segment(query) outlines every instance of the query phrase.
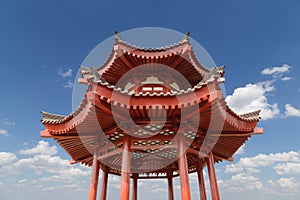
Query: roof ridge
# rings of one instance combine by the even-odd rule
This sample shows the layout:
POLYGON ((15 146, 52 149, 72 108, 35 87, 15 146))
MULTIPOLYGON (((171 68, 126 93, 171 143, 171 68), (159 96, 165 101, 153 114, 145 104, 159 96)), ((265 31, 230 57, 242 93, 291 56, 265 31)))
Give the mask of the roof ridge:
POLYGON ((172 44, 161 47, 148 47, 150 48, 142 47, 138 46, 130 43, 122 39, 122 38, 118 32, 116 31, 115 30, 114 36, 115 44, 117 43, 121 43, 132 48, 134 48, 138 50, 145 51, 157 51, 168 50, 174 47, 177 47, 183 44, 188 43, 190 44, 190 32, 187 32, 183 38, 178 42, 172 43, 172 44))

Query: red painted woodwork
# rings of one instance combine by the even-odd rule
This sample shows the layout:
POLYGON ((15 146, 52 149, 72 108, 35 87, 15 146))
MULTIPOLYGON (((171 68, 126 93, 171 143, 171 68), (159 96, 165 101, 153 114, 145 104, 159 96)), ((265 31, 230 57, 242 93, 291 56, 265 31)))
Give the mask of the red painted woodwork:
POLYGON ((202 168, 207 166, 213 200, 220 200, 214 164, 224 160, 233 161, 233 154, 253 135, 263 133, 263 129, 256 127, 259 120, 259 111, 239 115, 233 112, 226 104, 218 83, 223 82, 224 67, 208 69, 201 65, 193 51, 188 34, 178 43, 169 47, 149 50, 132 46, 123 41, 120 36, 116 34, 114 47, 104 64, 98 68, 81 68, 82 77, 78 81, 89 86, 79 107, 68 116, 64 116, 42 112, 43 117, 42 122, 45 127, 40 133, 41 137, 52 138, 71 156, 70 164, 81 163, 92 167, 89 200, 96 200, 100 163, 103 171, 100 200, 106 200, 108 174, 121 176, 121 200, 129 200, 130 192, 130 174, 132 174, 133 181, 132 190, 132 199, 137 200, 137 187, 138 179, 156 179, 163 178, 168 180, 168 200, 174 200, 173 183, 173 177, 180 176, 181 195, 183 200, 191 200, 188 173, 198 173, 200 200, 206 200, 206 194, 202 168), (154 131, 140 127, 136 128, 128 125, 129 119, 125 115, 129 111, 131 120, 138 125, 146 127, 152 122, 162 126, 154 131), (137 73, 133 78, 127 79, 127 84, 116 85, 122 76, 132 69, 137 73), (153 171, 144 172, 154 166, 159 166, 166 157, 174 159, 171 163, 153 171), (221 126, 220 133, 210 132, 209 128, 212 122, 221 126), (146 154, 150 152, 153 159, 145 159, 133 156, 139 154, 146 154), (188 83, 179 83, 174 70, 184 77, 188 83), (203 144, 207 135, 217 142, 212 144, 203 144), (96 153, 92 152, 99 141, 103 141, 96 153), (146 66, 142 74, 137 70, 140 65, 146 66), (147 137, 139 137, 135 132, 142 131, 147 137), (104 133, 103 138, 99 139, 100 126, 104 133), (141 163, 142 167, 134 166, 137 161, 141 163), (121 121, 124 126, 119 127, 117 120, 121 121), (183 132, 179 133, 179 126, 183 128, 183 132), (161 64, 168 67, 164 69, 160 68, 161 64), (194 122, 197 117, 201 118, 199 122, 194 122), (206 153, 211 151, 207 157, 206 153), (145 87, 149 87, 147 92, 145 87))
POLYGON ((108 169, 105 167, 104 167, 102 175, 101 191, 100 196, 100 200, 106 200, 107 191, 108 177, 108 169))
POLYGON ((168 186, 168 200, 174 200, 174 195, 173 184, 173 180, 172 173, 174 172, 170 172, 167 174, 168 186))
POLYGON ((212 200, 220 200, 220 198, 218 188, 217 180, 214 165, 214 161, 213 154, 211 151, 208 155, 207 163, 208 165, 208 171, 209 179, 210 183, 211 191, 212 200))
POLYGON ((134 173, 133 176, 133 181, 132 196, 132 200, 137 200, 137 196, 138 184, 138 174, 134 173))
POLYGON ((206 196, 205 181, 203 173, 203 169, 201 165, 197 164, 196 167, 197 165, 197 170, 198 180, 199 188, 200 200, 205 200, 207 199, 206 196))
POLYGON ((123 150, 121 172, 121 189, 120 200, 129 200, 130 190, 130 165, 131 161, 130 154, 130 149, 131 143, 129 135, 124 138, 123 150))
POLYGON ((96 200, 97 194, 98 183, 99 173, 100 164, 98 160, 97 159, 97 151, 95 151, 93 158, 92 172, 90 185, 89 200, 96 200))
POLYGON ((184 152, 185 148, 184 137, 178 137, 178 156, 179 156, 178 160, 179 172, 180 177, 181 195, 181 199, 184 200, 190 200, 190 190, 188 176, 188 172, 187 157, 185 151, 184 152))

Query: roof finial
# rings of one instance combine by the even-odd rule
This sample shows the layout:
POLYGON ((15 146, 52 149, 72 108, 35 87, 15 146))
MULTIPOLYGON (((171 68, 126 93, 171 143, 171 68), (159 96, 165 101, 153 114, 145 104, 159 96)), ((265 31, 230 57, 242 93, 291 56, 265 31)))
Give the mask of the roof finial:
POLYGON ((116 32, 115 30, 114 34, 114 38, 116 42, 118 42, 122 41, 122 39, 117 30, 116 32))
POLYGON ((186 32, 185 36, 182 38, 181 42, 189 42, 190 40, 190 32, 186 32))

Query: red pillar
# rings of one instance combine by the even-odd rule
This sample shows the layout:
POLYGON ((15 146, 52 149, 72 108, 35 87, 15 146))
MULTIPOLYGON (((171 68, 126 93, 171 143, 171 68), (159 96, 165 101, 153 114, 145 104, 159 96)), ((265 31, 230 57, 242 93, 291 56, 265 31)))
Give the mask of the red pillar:
POLYGON ((188 167, 186 154, 185 149, 184 137, 179 137, 178 140, 178 156, 179 154, 178 162, 180 179, 181 191, 181 199, 184 200, 190 200, 190 190, 188 176, 188 167))
POLYGON ((200 200, 206 200, 206 195, 205 182, 203 174, 203 169, 201 165, 197 164, 196 166, 197 168, 197 172, 198 178, 199 188, 200 200))
POLYGON ((106 200, 107 192, 108 175, 108 170, 109 169, 105 168, 103 170, 102 178, 101 191, 100 196, 100 200, 106 200))
POLYGON ((134 173, 133 176, 133 189, 132 187, 133 192, 132 196, 132 200, 137 200, 137 194, 138 180, 138 174, 134 173))
POLYGON ((168 184, 168 200, 174 200, 173 184, 173 181, 172 172, 171 172, 167 174, 168 184))
POLYGON ((207 163, 208 165, 208 169, 209 179, 210 183, 211 191, 212 200, 220 200, 220 198, 218 188, 216 175, 214 165, 214 161, 213 154, 211 151, 208 155, 207 163))
POLYGON ((95 151, 93 157, 92 172, 90 186, 89 196, 89 200, 96 200, 97 194, 98 181, 99 175, 99 170, 100 164, 98 160, 97 159, 98 155, 97 151, 95 151))
POLYGON ((131 144, 129 136, 125 136, 124 138, 123 149, 121 172, 121 189, 120 200, 129 200, 130 188, 130 149, 131 144))

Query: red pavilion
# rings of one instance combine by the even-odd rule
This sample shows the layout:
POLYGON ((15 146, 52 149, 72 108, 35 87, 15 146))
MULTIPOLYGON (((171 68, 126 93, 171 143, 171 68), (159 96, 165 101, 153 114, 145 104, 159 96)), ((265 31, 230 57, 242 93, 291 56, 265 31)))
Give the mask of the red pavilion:
POLYGON ((259 120, 259 111, 238 115, 227 106, 219 85, 224 82, 224 67, 205 68, 197 58, 192 48, 188 34, 178 43, 168 47, 153 49, 138 48, 123 41, 117 32, 113 49, 103 65, 97 68, 80 67, 82 76, 78 82, 87 85, 87 90, 80 106, 68 116, 64 116, 42 112, 45 129, 39 133, 46 138, 52 138, 72 157, 71 164, 81 163, 92 167, 89 200, 95 200, 97 196, 98 179, 100 168, 103 172, 100 195, 100 199, 105 200, 107 195, 108 174, 121 176, 120 200, 128 200, 130 192, 130 179, 133 179, 132 190, 132 199, 137 200, 137 187, 139 179, 166 179, 168 183, 168 199, 173 200, 173 178, 179 176, 181 189, 181 199, 190 200, 189 174, 198 173, 200 195, 199 199, 206 200, 205 182, 203 175, 203 168, 207 167, 212 199, 216 200, 220 199, 214 164, 223 160, 232 161, 234 153, 253 135, 262 133, 264 129, 256 127, 259 120))

